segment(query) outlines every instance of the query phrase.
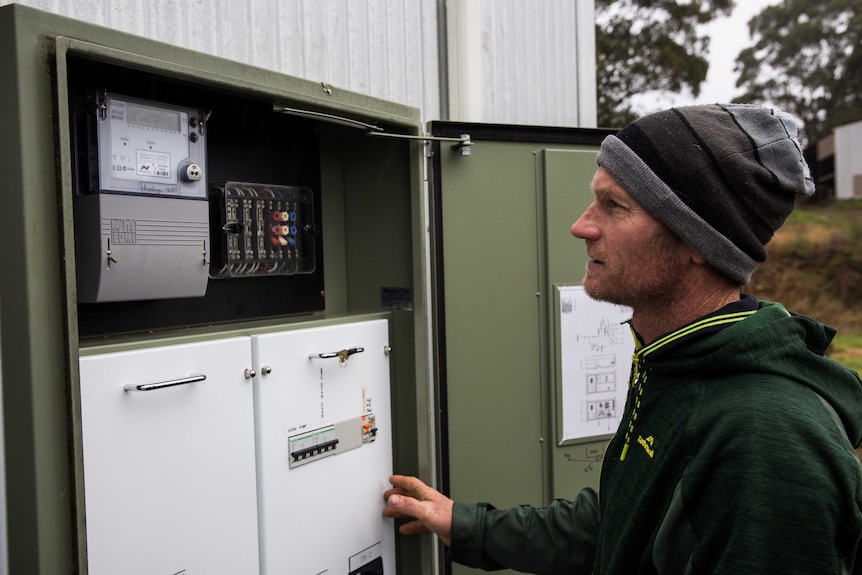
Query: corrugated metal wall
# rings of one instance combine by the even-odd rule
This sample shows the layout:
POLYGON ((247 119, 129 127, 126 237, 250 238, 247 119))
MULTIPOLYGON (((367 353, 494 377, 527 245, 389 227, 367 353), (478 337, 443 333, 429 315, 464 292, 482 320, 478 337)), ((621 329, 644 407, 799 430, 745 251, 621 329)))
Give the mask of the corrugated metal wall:
MULTIPOLYGON (((593 3, 576 0, 561 1, 523 0, 483 0, 481 9, 482 73, 482 112, 480 120, 486 122, 562 126, 595 126, 595 56, 593 3)), ((450 93, 450 100, 457 96, 450 93)))
POLYGON ((592 0, 22 0, 21 4, 284 73, 420 108, 425 121, 440 119, 525 124, 577 126, 595 126, 595 75, 592 0), (454 104, 449 116, 448 72, 463 56, 461 49, 481 51, 481 69, 468 86, 456 83, 455 101, 471 89, 481 101, 480 117, 459 112, 462 108, 454 104), (464 3, 478 3, 478 21, 469 33, 477 41, 466 46, 445 42, 447 26, 437 24, 464 3), (442 48, 449 53, 448 60, 439 56, 442 48))
POLYGON ((18 3, 176 45, 315 81, 327 82, 337 87, 421 108, 430 119, 440 117, 440 102, 436 2, 425 0, 23 0, 18 3))

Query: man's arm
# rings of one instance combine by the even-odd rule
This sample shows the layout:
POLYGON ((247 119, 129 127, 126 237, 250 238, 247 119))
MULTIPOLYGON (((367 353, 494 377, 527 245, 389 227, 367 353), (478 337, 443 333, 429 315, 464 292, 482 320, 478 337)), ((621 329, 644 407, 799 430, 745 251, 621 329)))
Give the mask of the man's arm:
POLYGON ((437 534, 450 549, 450 558, 454 561, 469 566, 488 570, 507 568, 544 575, 586 575, 592 572, 598 523, 598 505, 596 493, 590 489, 583 490, 573 501, 555 500, 547 507, 520 506, 505 510, 499 510, 485 503, 467 505, 454 502, 415 478, 396 476, 390 478, 394 488, 385 493, 388 505, 383 514, 390 517, 415 519, 399 528, 403 535, 429 531, 437 534))

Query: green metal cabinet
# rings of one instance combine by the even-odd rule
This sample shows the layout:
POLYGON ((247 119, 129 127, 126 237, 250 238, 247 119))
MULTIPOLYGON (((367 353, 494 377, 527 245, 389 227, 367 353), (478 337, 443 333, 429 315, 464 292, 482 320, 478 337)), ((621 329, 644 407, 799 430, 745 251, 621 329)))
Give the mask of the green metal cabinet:
MULTIPOLYGON (((369 130, 412 136, 421 133, 418 110, 52 15, 17 4, 0 8, 0 66, 5 80, 0 87, 0 168, 4 175, 2 220, 5 240, 0 278, 2 329, 2 370, 9 567, 12 573, 45 574, 86 573, 86 504, 83 493, 80 394, 77 360, 81 354, 218 338, 264 330, 351 322, 366 314, 385 314, 391 324, 392 399, 396 440, 394 459, 398 469, 431 479, 433 456, 429 390, 426 250, 421 143, 416 140, 368 137, 369 130), (315 188, 319 201, 322 290, 300 278, 276 280, 234 292, 243 283, 210 279, 206 297, 196 299, 86 304, 77 302, 73 206, 75 190, 74 91, 89 86, 148 99, 204 101, 216 111, 207 125, 210 178, 277 183, 301 178, 315 188), (284 116, 279 110, 288 107, 305 114, 284 116), (406 294, 394 305, 386 293, 406 294), (312 302, 305 309, 294 304, 299 297, 312 302)), ((430 537, 408 539, 399 545, 400 571, 430 573, 435 551, 430 537)))
MULTIPOLYGON (((592 200, 590 187, 598 146, 608 131, 596 130, 448 123, 432 123, 434 136, 449 137, 469 133, 475 145, 468 159, 451 153, 443 142, 435 145, 432 204, 435 354, 440 396, 442 484, 456 501, 488 501, 499 507, 529 504, 541 506, 556 498, 573 498, 582 487, 597 487, 604 441, 568 444, 560 441, 560 411, 559 335, 556 330, 555 286, 580 284, 587 259, 583 242, 572 237, 568 229, 592 200)), ((456 565, 451 572, 464 573, 473 571, 456 565)))
MULTIPOLYGON (((446 140, 423 143, 419 110, 68 19, 15 4, 0 8, 0 168, 4 183, 0 216, 5 246, 0 251, 0 339, 9 572, 47 575, 87 573, 86 532, 78 361, 81 355, 317 326, 385 316, 390 323, 394 467, 398 473, 416 474, 460 500, 488 499, 498 505, 546 502, 596 483, 602 444, 558 445, 557 355, 553 303, 553 286, 579 283, 584 261, 583 246, 567 234, 569 225, 590 201, 589 183, 602 130, 434 123, 429 131, 446 140), (75 91, 92 86, 144 98, 209 101, 214 105, 209 142, 210 179, 280 182, 302 176, 317 192, 322 263, 315 282, 253 283, 210 279, 207 295, 200 300, 82 304, 77 298, 74 215, 75 179, 75 91)), ((444 563, 439 547, 428 535, 398 539, 398 572, 431 574, 444 563)))

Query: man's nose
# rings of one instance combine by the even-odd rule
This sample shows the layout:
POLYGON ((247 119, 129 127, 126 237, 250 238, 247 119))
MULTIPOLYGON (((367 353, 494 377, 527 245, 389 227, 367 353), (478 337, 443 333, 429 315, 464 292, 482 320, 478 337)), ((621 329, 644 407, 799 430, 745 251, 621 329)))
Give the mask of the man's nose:
POLYGON ((592 216, 593 204, 590 204, 586 211, 572 224, 570 231, 573 236, 582 239, 596 239, 599 233, 598 229, 592 222, 592 216))

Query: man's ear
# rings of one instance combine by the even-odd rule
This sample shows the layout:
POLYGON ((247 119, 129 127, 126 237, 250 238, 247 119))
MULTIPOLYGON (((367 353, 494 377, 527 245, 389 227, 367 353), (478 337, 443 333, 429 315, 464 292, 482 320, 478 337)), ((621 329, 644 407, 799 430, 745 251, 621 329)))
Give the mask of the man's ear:
POLYGON ((692 262, 699 265, 703 265, 707 263, 704 257, 700 255, 700 253, 693 249, 690 249, 690 257, 692 262))

